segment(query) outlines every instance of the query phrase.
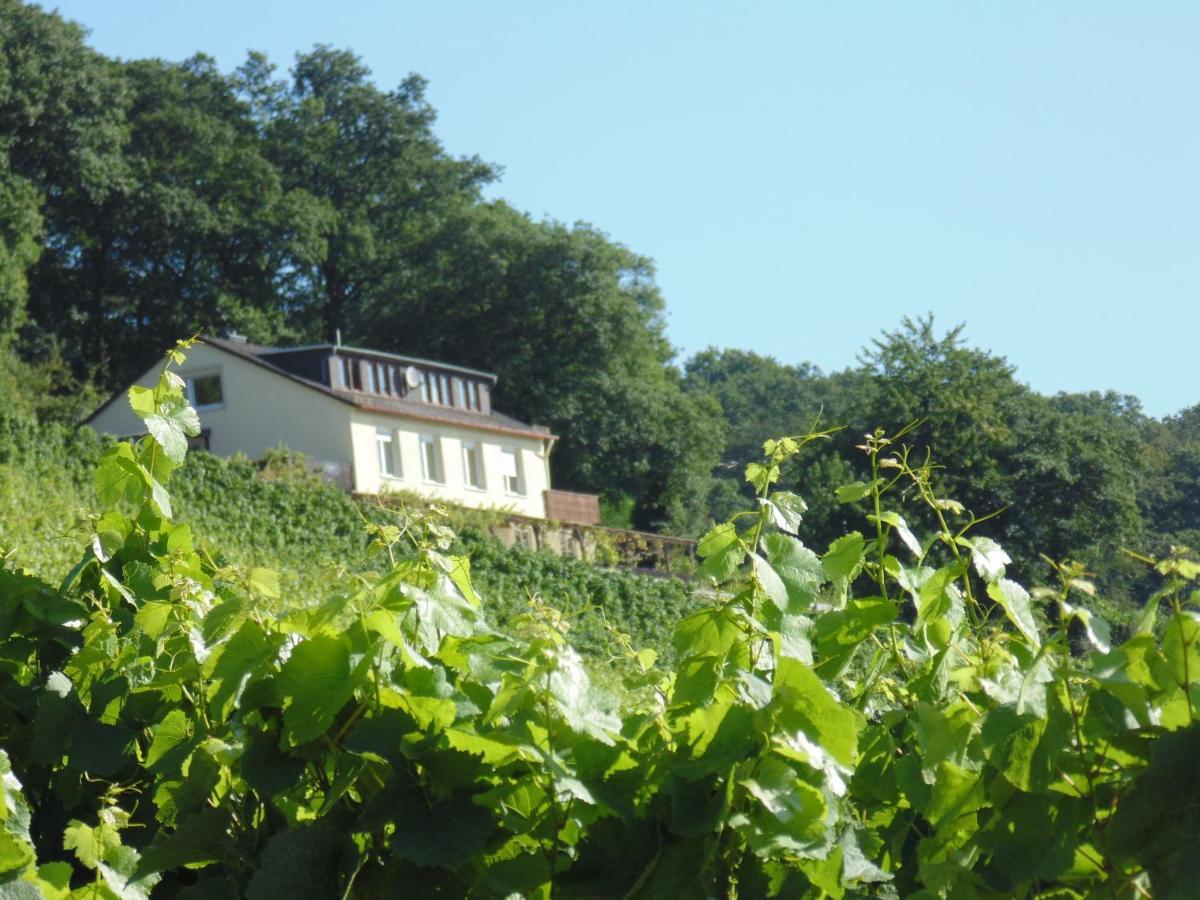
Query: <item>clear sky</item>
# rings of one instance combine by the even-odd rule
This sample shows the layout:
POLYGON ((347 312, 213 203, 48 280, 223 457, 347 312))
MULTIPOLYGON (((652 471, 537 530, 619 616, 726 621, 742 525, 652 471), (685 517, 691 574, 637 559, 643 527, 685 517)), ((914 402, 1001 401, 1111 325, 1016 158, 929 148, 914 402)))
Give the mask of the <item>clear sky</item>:
POLYGON ((965 320, 967 341, 1006 356, 1039 391, 1113 389, 1139 396, 1148 412, 1162 416, 1200 402, 1200 8, 1195 2, 919 3, 488 2, 351 0, 66 0, 44 4, 87 26, 96 49, 111 55, 179 59, 203 50, 229 70, 256 48, 286 69, 295 52, 323 42, 359 52, 382 87, 393 88, 410 70, 426 77, 446 148, 501 164, 506 172, 492 192, 537 217, 588 221, 655 261, 669 309, 669 336, 684 355, 711 345, 752 349, 787 362, 810 361, 829 371, 847 367, 872 335, 897 326, 902 316, 932 312, 946 327, 965 320))

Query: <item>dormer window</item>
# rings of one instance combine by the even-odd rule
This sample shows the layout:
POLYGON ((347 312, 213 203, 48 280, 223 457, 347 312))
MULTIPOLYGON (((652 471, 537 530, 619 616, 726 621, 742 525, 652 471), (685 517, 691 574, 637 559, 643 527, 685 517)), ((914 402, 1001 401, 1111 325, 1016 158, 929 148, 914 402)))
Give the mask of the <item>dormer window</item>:
POLYGON ((360 368, 357 360, 351 357, 342 357, 342 384, 345 388, 362 391, 362 384, 360 368))
POLYGON ((467 370, 445 369, 417 360, 410 362, 402 357, 386 359, 343 349, 333 357, 333 365, 327 369, 326 383, 345 390, 482 413, 487 412, 490 386, 485 375, 467 370))

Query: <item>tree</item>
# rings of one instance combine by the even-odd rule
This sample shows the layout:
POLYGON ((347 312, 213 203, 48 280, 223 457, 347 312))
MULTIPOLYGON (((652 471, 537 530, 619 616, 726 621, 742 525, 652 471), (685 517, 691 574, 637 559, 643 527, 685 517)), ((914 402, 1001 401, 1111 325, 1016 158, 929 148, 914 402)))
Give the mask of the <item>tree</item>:
POLYGON ((129 185, 92 210, 89 227, 78 238, 92 249, 87 255, 76 252, 73 243, 51 248, 41 277, 46 317, 60 312, 65 299, 97 293, 104 297, 103 316, 85 312, 68 318, 79 330, 98 335, 107 351, 106 377, 112 383, 120 383, 145 366, 155 350, 193 332, 249 323, 262 333, 261 321, 283 320, 275 297, 272 222, 279 196, 278 177, 259 152, 258 139, 247 107, 238 99, 230 79, 220 74, 212 60, 201 55, 178 65, 150 59, 126 64, 120 69, 130 101, 126 116, 127 139, 122 157, 129 185))
POLYGON ((17 330, 25 322, 27 295, 27 272, 40 254, 41 217, 38 210, 38 196, 35 187, 27 180, 11 172, 6 158, 0 156, 0 354, 10 353, 10 343, 17 330))
MULTIPOLYGON (((102 294, 73 298, 71 308, 53 302, 40 288, 38 270, 28 272, 39 255, 39 240, 63 254, 75 255, 83 266, 94 262, 93 246, 78 237, 90 212, 125 184, 120 154, 125 135, 123 120, 126 97, 113 65, 85 45, 81 27, 18 0, 0 0, 0 335, 7 336, 27 319, 25 308, 28 287, 30 314, 44 331, 68 327, 74 311, 100 311, 104 301, 102 294)), ((92 340, 87 350, 99 351, 99 343, 92 340)), ((81 332, 71 337, 82 341, 87 335, 81 332)))
POLYGON ((283 258, 277 270, 278 285, 291 329, 305 339, 333 341, 339 330, 348 341, 374 338, 374 317, 393 303, 390 287, 405 280, 414 246, 427 238, 450 211, 478 200, 479 188, 494 178, 497 170, 475 158, 455 159, 447 155, 432 130, 436 114, 425 98, 425 81, 411 75, 394 91, 382 91, 370 81, 370 72, 353 53, 321 46, 297 57, 289 83, 272 80, 273 67, 261 55, 253 54, 238 74, 240 89, 254 112, 267 156, 279 173, 284 194, 280 221, 287 224, 283 258))
POLYGON ((464 207, 417 249, 407 270, 389 279, 391 303, 373 310, 375 340, 394 349, 484 368, 499 374, 496 406, 520 418, 546 424, 562 436, 553 458, 555 481, 563 487, 604 492, 611 500, 626 495, 635 498, 634 525, 692 531, 702 523, 707 482, 721 443, 719 413, 706 397, 685 393, 664 329, 664 306, 651 263, 590 226, 533 221, 501 202, 464 207))
MULTIPOLYGON (((832 422, 830 404, 836 399, 838 379, 826 377, 812 364, 788 365, 750 351, 708 349, 693 356, 686 364, 686 383, 691 390, 711 393, 720 405, 726 433, 725 445, 708 497, 708 514, 713 521, 724 521, 753 498, 753 491, 743 478, 747 464, 761 459, 763 442, 769 438, 806 433, 820 422, 832 422)), ((801 455, 799 465, 790 469, 785 477, 786 486, 803 496, 809 507, 805 528, 806 538, 818 545, 838 534, 846 519, 832 497, 835 486, 855 479, 849 463, 828 444, 817 443, 808 446, 801 455)))

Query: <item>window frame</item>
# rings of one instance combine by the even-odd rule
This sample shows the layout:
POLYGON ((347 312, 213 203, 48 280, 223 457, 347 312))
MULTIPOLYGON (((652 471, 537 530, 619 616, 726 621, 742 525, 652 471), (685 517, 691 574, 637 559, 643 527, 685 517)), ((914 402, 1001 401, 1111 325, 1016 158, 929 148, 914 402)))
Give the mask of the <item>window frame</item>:
POLYGON ((461 441, 461 452, 463 467, 464 486, 468 490, 483 492, 487 492, 487 477, 484 462, 483 448, 482 444, 476 441, 461 441), (478 483, 471 481, 471 468, 468 462, 469 455, 474 456, 476 473, 478 477, 478 483))
POLYGON ((420 435, 422 478, 426 484, 446 485, 443 455, 440 438, 435 435, 420 435), (433 472, 429 472, 432 464, 433 472))
POLYGON ((183 375, 185 386, 185 397, 197 412, 203 412, 225 408, 223 378, 220 368, 215 370, 204 370, 183 375), (196 379, 207 379, 216 377, 221 398, 218 402, 200 405, 197 401, 195 383, 196 379))
POLYGON ((375 436, 376 456, 380 477, 391 480, 397 480, 402 479, 403 473, 397 449, 398 442, 395 435, 390 429, 382 428, 376 428, 375 436), (385 462, 390 464, 391 471, 389 471, 385 462))
POLYGON ((523 471, 522 458, 520 448, 506 446, 501 448, 501 485, 506 495, 514 497, 527 497, 527 490, 523 471), (514 474, 510 476, 506 471, 505 459, 512 457, 514 468, 514 474), (516 490, 510 489, 509 482, 510 477, 515 480, 516 490))

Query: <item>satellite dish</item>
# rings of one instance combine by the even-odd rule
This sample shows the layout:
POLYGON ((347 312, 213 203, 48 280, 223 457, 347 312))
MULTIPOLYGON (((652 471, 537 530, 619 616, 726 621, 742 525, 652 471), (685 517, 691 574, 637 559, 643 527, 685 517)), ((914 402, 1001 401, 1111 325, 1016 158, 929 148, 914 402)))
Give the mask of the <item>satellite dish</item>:
POLYGON ((406 385, 410 389, 415 389, 420 384, 420 372, 415 366, 409 365, 404 371, 404 377, 406 385))

